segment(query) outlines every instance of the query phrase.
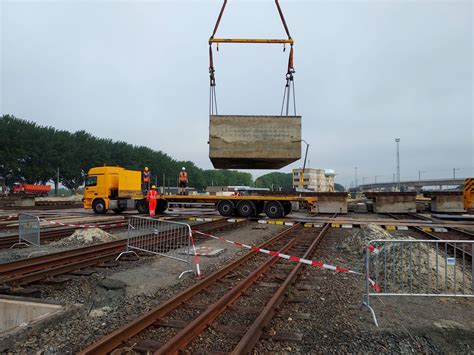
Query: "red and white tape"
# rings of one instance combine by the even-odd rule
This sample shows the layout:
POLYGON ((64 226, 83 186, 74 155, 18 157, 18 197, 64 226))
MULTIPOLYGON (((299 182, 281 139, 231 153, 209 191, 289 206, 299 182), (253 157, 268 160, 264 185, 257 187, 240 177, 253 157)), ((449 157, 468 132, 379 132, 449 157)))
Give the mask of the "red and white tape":
MULTIPOLYGON (((255 246, 251 246, 243 243, 233 241, 220 237, 198 231, 194 230, 192 232, 198 234, 226 242, 236 246, 241 247, 263 253, 272 256, 278 257, 292 261, 309 265, 324 269, 352 274, 357 275, 365 276, 365 274, 342 267, 330 265, 319 261, 311 260, 285 254, 276 251, 272 251, 255 246)), ((373 279, 368 278, 369 282, 370 282, 372 287, 376 292, 381 292, 379 287, 373 279)))
POLYGON ((201 277, 201 274, 200 269, 198 255, 195 246, 194 238, 193 237, 191 233, 190 237, 193 250, 195 259, 196 270, 197 276, 200 280, 201 277))
POLYGON ((70 227, 83 228, 105 228, 122 226, 127 224, 128 222, 124 221, 124 222, 109 224, 76 224, 64 223, 57 221, 51 221, 42 219, 44 220, 40 220, 47 223, 53 224, 70 227))

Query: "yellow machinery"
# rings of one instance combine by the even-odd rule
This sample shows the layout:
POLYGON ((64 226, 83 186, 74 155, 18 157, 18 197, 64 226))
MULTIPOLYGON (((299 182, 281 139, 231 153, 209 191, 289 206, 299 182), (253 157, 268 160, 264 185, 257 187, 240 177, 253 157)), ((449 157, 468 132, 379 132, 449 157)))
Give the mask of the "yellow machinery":
POLYGON ((464 189, 463 194, 464 208, 468 213, 474 213, 474 178, 467 178, 466 180, 465 178, 464 189))
MULTIPOLYGON (((93 209, 96 214, 105 214, 110 208, 116 213, 120 213, 127 209, 134 209, 143 214, 148 213, 148 205, 141 189, 141 172, 117 167, 104 166, 90 169, 86 179, 84 196, 83 200, 85 209, 93 209)), ((264 212, 269 218, 279 218, 290 213, 292 209, 292 202, 300 202, 311 208, 317 201, 317 197, 301 197, 293 195, 221 196, 198 195, 194 196, 172 195, 164 195, 157 202, 156 213, 163 213, 168 208, 168 202, 196 203, 214 203, 221 216, 230 216, 237 215, 241 217, 249 217, 258 215, 264 212)))
POLYGON ((136 208, 146 213, 146 205, 141 188, 141 171, 126 170, 120 167, 104 166, 90 169, 85 183, 84 200, 84 208, 89 209, 91 208, 98 214, 106 213, 108 209, 112 209, 115 213, 120 213, 128 208, 136 208))

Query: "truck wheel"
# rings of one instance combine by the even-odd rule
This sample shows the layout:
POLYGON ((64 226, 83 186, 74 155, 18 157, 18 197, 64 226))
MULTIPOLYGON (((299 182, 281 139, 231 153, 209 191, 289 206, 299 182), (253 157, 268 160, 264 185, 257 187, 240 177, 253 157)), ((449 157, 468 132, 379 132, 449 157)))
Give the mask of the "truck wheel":
POLYGON ((92 207, 95 213, 98 214, 104 214, 108 211, 107 210, 105 203, 103 199, 98 199, 94 200, 92 207))
POLYGON ((157 205, 155 209, 155 213, 157 214, 161 214, 165 212, 167 210, 168 206, 168 201, 165 199, 158 199, 157 201, 157 205))
POLYGON ((113 211, 114 213, 119 214, 123 212, 125 210, 122 208, 115 208, 117 209, 113 209, 113 211))
POLYGON ((254 201, 249 201, 243 200, 245 201, 240 201, 237 206, 237 212, 239 216, 244 217, 249 217, 255 215, 256 208, 254 203, 252 202, 254 201))
POLYGON ((141 214, 148 214, 149 212, 148 206, 146 201, 147 200, 143 199, 136 202, 136 207, 137 211, 141 214))
POLYGON ((291 213, 292 210, 292 206, 291 202, 285 202, 283 206, 284 208, 284 216, 286 216, 291 213))
POLYGON ((231 200, 222 200, 218 202, 217 207, 218 211, 222 217, 223 216, 228 217, 233 215, 234 213, 234 206, 231 200))
POLYGON ((265 211, 266 215, 270 218, 278 218, 282 217, 284 210, 283 205, 278 201, 270 201, 266 203, 265 207, 265 211))

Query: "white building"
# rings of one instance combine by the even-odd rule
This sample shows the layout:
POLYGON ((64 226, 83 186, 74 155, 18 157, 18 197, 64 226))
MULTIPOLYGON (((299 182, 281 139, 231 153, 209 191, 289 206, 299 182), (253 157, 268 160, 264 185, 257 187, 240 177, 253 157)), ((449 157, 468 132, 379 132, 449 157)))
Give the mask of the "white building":
MULTIPOLYGON (((305 168, 303 176, 303 189, 311 190, 317 192, 331 192, 335 191, 334 188, 335 172, 331 169, 325 169, 305 168)), ((301 173, 303 169, 293 169, 293 188, 299 188, 300 184, 301 173)))

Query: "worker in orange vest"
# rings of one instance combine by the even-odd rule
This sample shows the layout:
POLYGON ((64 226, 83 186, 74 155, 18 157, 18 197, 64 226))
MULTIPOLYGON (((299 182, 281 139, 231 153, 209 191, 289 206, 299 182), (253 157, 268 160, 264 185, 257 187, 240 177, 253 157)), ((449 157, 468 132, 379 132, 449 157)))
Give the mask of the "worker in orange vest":
POLYGON ((188 183, 188 174, 186 171, 185 167, 182 167, 182 169, 180 173, 179 174, 179 192, 181 195, 185 195, 187 183, 188 183))
POLYGON ((150 190, 148 192, 146 198, 149 204, 149 213, 150 217, 154 217, 157 204, 157 199, 159 199, 159 194, 156 190, 156 186, 154 185, 152 185, 150 190))
POLYGON ((143 190, 145 191, 149 190, 150 184, 151 172, 150 172, 148 167, 145 167, 143 173, 143 190))

